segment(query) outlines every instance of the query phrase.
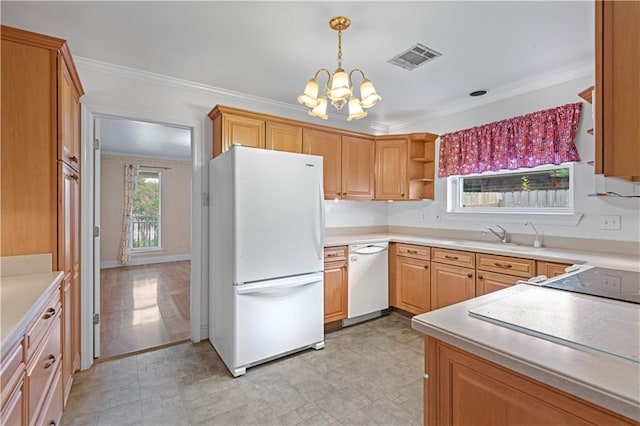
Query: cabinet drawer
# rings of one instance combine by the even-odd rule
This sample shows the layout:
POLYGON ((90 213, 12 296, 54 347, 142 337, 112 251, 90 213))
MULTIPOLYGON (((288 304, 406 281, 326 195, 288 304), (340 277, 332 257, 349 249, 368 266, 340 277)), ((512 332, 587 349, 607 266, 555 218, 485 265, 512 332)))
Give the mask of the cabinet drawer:
POLYGON ((536 275, 544 275, 550 278, 554 277, 558 275, 564 274, 567 267, 571 266, 571 264, 557 263, 541 261, 536 261, 536 275))
POLYGON ((328 247, 324 249, 324 263, 329 262, 345 260, 347 259, 347 246, 341 246, 339 247, 328 247))
POLYGON ((0 358, 1 365, 0 372, 0 392, 1 396, 0 401, 0 406, 4 406, 7 399, 16 385, 21 379, 24 371, 23 354, 23 340, 21 340, 18 345, 5 353, 3 352, 0 358))
POLYGON ((25 347, 27 355, 26 358, 27 360, 31 358, 45 335, 62 309, 59 289, 54 292, 47 302, 44 307, 34 318, 28 328, 25 343, 25 347))
POLYGON ((535 260, 485 254, 477 253, 477 270, 489 271, 517 276, 527 278, 533 277, 535 274, 535 260))
POLYGON ((403 244, 397 244, 397 255, 400 256, 408 257, 425 260, 430 260, 430 248, 428 247, 415 245, 403 244))
POLYGON ((474 268, 475 266, 475 254, 471 252, 437 248, 431 248, 431 261, 436 262, 465 267, 474 268))
POLYGON ((482 271, 478 270, 477 274, 476 291, 476 296, 487 294, 491 292, 499 290, 515 285, 520 278, 516 276, 482 271))
POLYGON ((36 417, 47 396, 47 392, 57 372, 61 363, 61 326, 60 315, 56 315, 54 323, 39 350, 33 358, 29 360, 27 374, 28 404, 28 415, 29 423, 35 423, 36 417))

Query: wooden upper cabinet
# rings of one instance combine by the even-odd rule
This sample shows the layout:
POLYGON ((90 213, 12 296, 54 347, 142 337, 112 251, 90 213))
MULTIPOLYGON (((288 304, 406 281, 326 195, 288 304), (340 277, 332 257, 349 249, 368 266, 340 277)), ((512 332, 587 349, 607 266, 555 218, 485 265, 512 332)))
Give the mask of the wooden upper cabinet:
POLYGON ((245 146, 260 148, 265 148, 265 143, 266 123, 264 118, 257 114, 247 112, 245 116, 243 111, 238 111, 224 107, 216 106, 208 114, 212 121, 213 131, 213 144, 212 148, 213 158, 228 150, 231 145, 235 143, 245 146))
POLYGON ((375 144, 373 139, 348 136, 342 136, 342 199, 370 200, 374 198, 374 188, 375 144))
POLYGON ((79 95, 68 67, 64 60, 58 60, 59 87, 58 106, 60 112, 58 116, 59 123, 58 130, 58 159, 63 161, 76 170, 80 170, 80 160, 81 156, 80 149, 81 142, 80 127, 80 104, 79 95))
POLYGON ((265 148, 265 121, 256 119, 228 114, 222 116, 222 129, 223 151, 226 151, 232 144, 237 143, 243 146, 261 148, 265 148))
POLYGON ((303 139, 303 131, 302 127, 283 123, 272 122, 266 121, 266 132, 265 145, 266 149, 298 153, 302 153, 303 139))
POLYGON ((438 135, 427 133, 412 133, 414 134, 394 135, 376 137, 376 199, 383 200, 418 200, 434 198, 435 150, 435 141, 438 135))
POLYGON ((640 119, 640 60, 637 49, 640 44, 640 1, 596 1, 596 41, 595 148, 595 171, 606 176, 617 177, 640 182, 640 119))
POLYGON ((307 154, 323 156, 323 169, 324 193, 325 199, 337 199, 341 198, 342 180, 342 138, 340 134, 317 130, 303 129, 303 153, 307 154))
POLYGON ((403 200, 408 198, 407 160, 408 150, 407 148, 408 142, 404 137, 399 139, 377 139, 375 142, 375 157, 376 161, 375 186, 375 198, 381 200, 403 200))

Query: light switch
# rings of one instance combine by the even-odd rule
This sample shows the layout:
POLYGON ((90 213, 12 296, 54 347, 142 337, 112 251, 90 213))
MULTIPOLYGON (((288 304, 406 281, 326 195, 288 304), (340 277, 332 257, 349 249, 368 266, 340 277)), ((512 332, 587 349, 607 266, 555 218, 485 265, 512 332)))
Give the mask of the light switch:
POLYGON ((600 215, 600 229, 607 230, 621 230, 621 216, 615 215, 600 215))

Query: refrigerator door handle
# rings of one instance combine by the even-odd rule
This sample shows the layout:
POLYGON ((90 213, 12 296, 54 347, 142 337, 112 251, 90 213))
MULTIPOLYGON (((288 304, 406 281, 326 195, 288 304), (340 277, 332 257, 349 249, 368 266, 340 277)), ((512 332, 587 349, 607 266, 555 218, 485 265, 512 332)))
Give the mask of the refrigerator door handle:
POLYGON ((322 276, 318 274, 312 274, 307 277, 302 278, 294 277, 279 279, 256 284, 247 284, 236 287, 236 294, 241 295, 260 293, 274 292, 286 289, 304 286, 322 281, 322 276))
POLYGON ((324 200, 323 187, 323 183, 322 180, 319 184, 319 215, 320 223, 318 227, 319 236, 318 241, 319 241, 318 254, 318 259, 323 261, 324 257, 324 240, 325 218, 324 200))

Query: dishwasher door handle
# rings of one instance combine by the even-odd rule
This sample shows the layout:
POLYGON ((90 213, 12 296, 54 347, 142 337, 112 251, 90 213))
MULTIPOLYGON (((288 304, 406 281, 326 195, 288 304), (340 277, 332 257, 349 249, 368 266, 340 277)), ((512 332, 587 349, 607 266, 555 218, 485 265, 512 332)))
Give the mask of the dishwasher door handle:
POLYGON ((354 249, 350 251, 351 253, 358 254, 366 255, 375 254, 388 250, 388 248, 384 246, 372 245, 368 245, 363 247, 358 247, 358 249, 354 249))

